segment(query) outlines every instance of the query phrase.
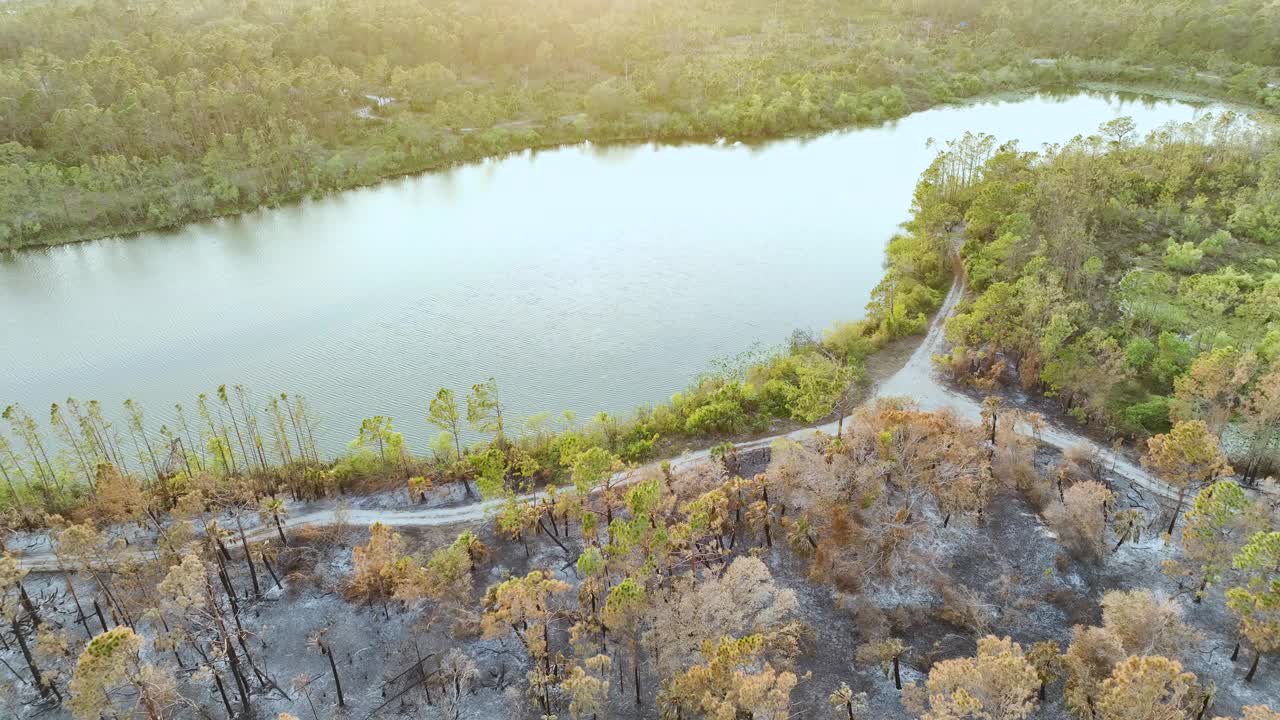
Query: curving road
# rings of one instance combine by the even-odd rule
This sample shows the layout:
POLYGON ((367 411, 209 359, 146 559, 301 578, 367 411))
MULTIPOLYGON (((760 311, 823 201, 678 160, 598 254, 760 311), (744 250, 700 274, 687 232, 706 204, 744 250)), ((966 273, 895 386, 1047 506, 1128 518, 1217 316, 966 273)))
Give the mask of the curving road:
MULTIPOLYGON (((971 397, 953 390, 937 378, 931 358, 945 350, 944 325, 965 293, 965 284, 958 272, 956 278, 925 336, 903 367, 875 388, 870 398, 900 396, 910 397, 924 410, 951 409, 967 419, 977 422, 981 420, 981 405, 971 397)), ((452 507, 416 509, 350 509, 340 512, 335 507, 299 511, 283 521, 285 528, 335 523, 340 513, 344 521, 356 525, 368 525, 377 522, 393 526, 448 526, 479 522, 500 505, 502 501, 487 501, 452 507)), ((1046 444, 1062 449, 1085 445, 1098 454, 1114 473, 1130 481, 1140 493, 1144 491, 1163 498, 1175 498, 1177 494, 1133 461, 1060 424, 1047 422, 1039 437, 1046 444)), ((46 541, 32 544, 19 559, 21 567, 33 572, 58 571, 57 562, 46 541)), ((824 424, 738 444, 739 451, 764 447, 781 438, 801 440, 812 437, 816 431, 834 435, 836 422, 824 424)), ((675 469, 687 468, 709 460, 709 449, 700 449, 670 460, 675 469)), ((645 470, 658 468, 659 461, 641 467, 621 472, 614 477, 614 486, 625 484, 643 476, 645 470)), ((273 525, 261 525, 245 531, 251 540, 264 539, 277 533, 273 525)), ((531 499, 543 497, 546 493, 539 492, 524 496, 531 499)))
MULTIPOLYGON (((911 398, 926 410, 951 409, 972 422, 981 422, 981 403, 938 380, 932 361, 933 356, 946 351, 945 324, 963 295, 965 287, 961 273, 957 272, 956 278, 940 310, 929 327, 926 337, 903 367, 876 389, 875 397, 907 396, 911 398)), ((1127 456, 1097 442, 1057 422, 1046 419, 1039 435, 1041 442, 1062 450, 1079 446, 1087 447, 1118 475, 1124 478, 1141 490, 1166 499, 1176 499, 1177 493, 1127 456)), ((1004 401, 1014 406, 1019 404, 1006 393, 1004 401)))

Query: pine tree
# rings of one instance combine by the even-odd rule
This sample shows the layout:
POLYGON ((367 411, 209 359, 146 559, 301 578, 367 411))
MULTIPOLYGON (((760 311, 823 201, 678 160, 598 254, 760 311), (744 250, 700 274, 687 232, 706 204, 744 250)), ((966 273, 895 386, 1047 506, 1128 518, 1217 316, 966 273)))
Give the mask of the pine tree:
POLYGON ((1181 511, 1187 491, 1230 474, 1231 470, 1219 447, 1218 438, 1211 433, 1203 422, 1197 420, 1178 422, 1168 433, 1152 437, 1148 441, 1148 452, 1142 459, 1143 464, 1149 467, 1163 480, 1177 490, 1177 500, 1167 531, 1172 534, 1178 515, 1181 511))
POLYGON ((1097 720, 1164 720, 1193 717, 1201 694, 1194 674, 1183 671, 1181 663, 1159 656, 1131 656, 1117 665, 1110 677, 1103 681, 1097 703, 1097 720))
MULTIPOLYGON (((1040 675, 1024 654, 1020 645, 1007 638, 987 636, 978 641, 976 657, 945 660, 934 665, 926 681, 923 720, 960 720, 973 717, 998 718, 1002 720, 1020 720, 1029 716, 1036 706, 1036 695, 1041 683, 1040 675)), ((914 690, 903 695, 909 699, 920 694, 914 690)))
POLYGON ((1252 681, 1261 655, 1273 653, 1280 649, 1280 531, 1256 533, 1233 560, 1234 567, 1245 574, 1244 583, 1227 591, 1227 604, 1240 622, 1241 632, 1254 648, 1255 656, 1245 680, 1252 681))

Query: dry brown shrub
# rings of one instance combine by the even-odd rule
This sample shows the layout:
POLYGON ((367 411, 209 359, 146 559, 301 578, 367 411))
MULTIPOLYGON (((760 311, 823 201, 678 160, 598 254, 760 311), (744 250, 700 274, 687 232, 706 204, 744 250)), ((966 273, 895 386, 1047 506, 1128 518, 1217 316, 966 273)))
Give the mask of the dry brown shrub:
POLYGON ((671 476, 670 488, 679 500, 691 500, 721 486, 725 480, 719 463, 698 463, 691 467, 675 471, 671 476))
POLYGON ((275 561, 277 573, 287 575, 297 572, 312 573, 318 564, 323 553, 313 545, 300 543, 295 536, 294 544, 280 551, 275 561))
POLYGON ((1025 493, 1027 489, 1041 479, 1033 464, 1030 453, 1010 451, 998 447, 992 458, 992 463, 991 467, 993 476, 1004 485, 1025 493))
POLYGON ((865 569, 862 564, 860 550, 866 535, 860 514, 841 503, 830 504, 825 523, 825 531, 821 534, 810 571, 813 579, 829 582, 842 592, 856 592, 862 588, 865 569))
POLYGON ((1022 494, 1027 501, 1038 513, 1042 513, 1057 501, 1058 497, 1051 483, 1043 476, 1037 473, 1035 479, 1022 494))
POLYGON ((335 536, 330 526, 320 526, 307 524, 292 531, 293 535, 291 541, 292 545, 298 545, 310 547, 319 550, 333 549, 337 547, 339 538, 335 536))
POLYGON ((866 598, 861 596, 846 596, 846 605, 854 620, 855 625, 860 635, 865 639, 869 641, 885 637, 890 633, 889 619, 884 611, 866 598))
POLYGON ((1000 359, 993 363, 984 371, 973 378, 972 385, 977 389, 981 391, 990 391, 1001 385, 1003 377, 1007 369, 1007 361, 1000 359))
POLYGON ((296 571, 288 574, 285 579, 287 596, 292 600, 296 600, 302 595, 310 590, 314 590, 320 588, 320 580, 318 574, 312 571, 296 571))
POLYGON ((1060 501, 1065 501, 1066 491, 1077 484, 1100 477, 1102 465, 1098 450, 1086 445, 1077 445, 1066 449, 1047 474, 1054 487, 1054 491, 1060 501))
POLYGON ((405 482, 404 473, 397 467, 392 472, 364 474, 354 474, 343 483, 343 491, 357 495, 366 495, 401 489, 405 482))
POLYGON ((1045 592, 1044 597, 1046 602, 1055 606, 1067 614, 1072 624, 1080 624, 1089 622, 1093 615, 1094 605, 1090 599, 1067 586, 1058 585, 1045 592))
POLYGON ((1065 574, 1071 569, 1072 563, 1071 557, 1066 552, 1058 552, 1054 558, 1054 570, 1060 574, 1065 574))
MULTIPOLYGON (((62 516, 69 522, 73 524, 83 524, 87 522, 99 523, 101 519, 101 514, 91 502, 88 502, 63 511, 62 516)), ((39 512, 33 509, 24 508, 12 510, 14 514, 9 523, 14 529, 39 529, 48 523, 43 522, 39 512)))
POLYGON ((937 368, 945 372, 954 380, 963 384, 967 383, 973 371, 975 353, 967 348, 957 346, 947 356, 934 356, 934 363, 937 368))
POLYGON ((898 605, 886 611, 886 616, 889 622, 889 633, 904 634, 913 626, 927 622, 932 613, 932 609, 927 606, 916 604, 898 605))
POLYGON ((825 455, 821 452, 816 452, 798 442, 787 440, 778 440, 771 447, 771 458, 766 473, 773 493, 777 495, 778 501, 805 511, 811 511, 837 498, 849 496, 847 482, 837 478, 835 460, 839 458, 842 469, 849 459, 843 455, 825 455))
POLYGON ((1101 561, 1107 549, 1105 538, 1108 511, 1116 496, 1104 484, 1091 480, 1085 480, 1068 486, 1062 503, 1052 506, 1045 514, 1045 518, 1059 536, 1060 545, 1078 559, 1093 562, 1101 561))
POLYGON ((1039 512, 1056 500, 1056 493, 1049 482, 1035 467, 1035 451, 1038 444, 1033 436, 1025 433, 1026 425, 1036 426, 1039 422, 1038 417, 1034 415, 1029 416, 1011 408, 1001 411, 996 444, 991 459, 992 476, 1003 485, 1018 492, 1039 512))
POLYGON ((459 613, 455 618, 449 629, 450 635, 457 639, 476 639, 480 637, 481 631, 480 614, 473 612, 468 613, 459 613))
POLYGON ((975 634, 982 634, 989 630, 995 617, 995 608, 983 600, 977 591, 963 585, 950 585, 944 581, 939 583, 937 590, 942 598, 942 605, 938 612, 938 616, 947 622, 970 631, 975 634))
POLYGON ((933 641, 928 649, 922 652, 915 652, 913 666, 917 668, 922 672, 927 673, 930 668, 939 661, 954 655, 953 651, 947 645, 941 638, 933 641))
POLYGON ((1040 386, 1041 380, 1041 372, 1043 368, 1043 363, 1038 353, 1032 352, 1023 357, 1020 362, 1018 368, 1019 380, 1023 390, 1030 391, 1040 386))

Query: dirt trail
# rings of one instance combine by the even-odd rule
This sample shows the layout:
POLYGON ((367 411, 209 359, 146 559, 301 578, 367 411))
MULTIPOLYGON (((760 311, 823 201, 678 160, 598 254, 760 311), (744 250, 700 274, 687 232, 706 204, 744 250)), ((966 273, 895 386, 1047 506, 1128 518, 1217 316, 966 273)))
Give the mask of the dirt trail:
MULTIPOLYGON (((945 350, 944 325, 965 293, 965 283, 958 273, 940 309, 935 316, 924 339, 901 369, 877 386, 869 398, 903 396, 911 398, 925 410, 952 409, 964 418, 977 422, 981 420, 981 405, 971 397, 953 390, 937 378, 932 361, 933 356, 945 350)), ((377 522, 392 526, 447 526, 478 522, 497 509, 503 501, 488 501, 453 507, 397 510, 389 509, 319 509, 292 515, 282 522, 286 528, 330 524, 340 520, 356 525, 367 525, 377 522)), ((1176 494, 1139 465, 1082 435, 1050 421, 1039 436, 1045 443, 1064 450, 1076 446, 1087 446, 1096 451, 1115 473, 1129 480, 1137 490, 1165 498, 1174 498, 1176 494)), ((738 444, 739 451, 764 447, 781 438, 800 440, 810 438, 817 432, 835 434, 836 422, 824 424, 738 444)), ((58 570, 56 559, 45 544, 18 558, 22 567, 34 572, 58 570)), ((669 460, 675 470, 691 467, 710 459, 710 449, 700 449, 669 460)), ((614 487, 635 481, 660 465, 656 462, 621 472, 614 479, 614 487)), ((264 539, 277 533, 274 526, 265 524, 247 532, 250 540, 264 539)), ((546 493, 538 492, 523 497, 533 499, 544 497, 546 493)), ((1016 405, 1011 397, 1006 402, 1016 405)))
MULTIPOLYGON (((933 356, 946 352, 945 322, 952 314, 965 289, 962 277, 957 273, 957 278, 929 329, 925 339, 902 368, 877 388, 874 397, 906 396, 914 400, 925 410, 953 409, 963 417, 974 422, 981 422, 981 404, 969 396, 957 391, 938 379, 932 361, 933 356)), ((1040 435, 1041 442, 1063 450, 1078 446, 1085 446, 1097 453, 1105 465, 1143 491, 1166 499, 1176 499, 1176 492, 1127 457, 1055 421, 1047 419, 1040 435)), ((1008 393, 1002 395, 1005 403, 1017 407, 1020 403, 1008 393)))

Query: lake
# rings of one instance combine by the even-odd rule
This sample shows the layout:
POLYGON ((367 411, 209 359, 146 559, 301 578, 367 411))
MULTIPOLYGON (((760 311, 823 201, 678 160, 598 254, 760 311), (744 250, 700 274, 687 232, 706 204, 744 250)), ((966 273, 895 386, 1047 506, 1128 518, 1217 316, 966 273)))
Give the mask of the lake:
POLYGON ((151 427, 172 420, 172 406, 223 384, 244 384, 261 397, 282 391, 305 394, 321 419, 317 441, 330 454, 340 452, 365 416, 391 415, 418 454, 434 433, 424 422, 428 400, 443 385, 462 395, 471 384, 494 376, 511 420, 543 411, 620 412, 665 400, 721 358, 783 342, 794 328, 820 330, 835 321, 859 318, 881 271, 885 242, 908 216, 913 186, 936 152, 926 141, 952 139, 971 129, 1032 148, 1093 132, 1104 121, 1130 115, 1142 132, 1222 108, 1143 96, 1077 93, 1034 95, 927 110, 886 125, 758 144, 577 146, 518 154, 238 217, 194 224, 179 230, 22 252, 0 260, 0 404, 19 401, 41 421, 54 401, 96 398, 114 410, 130 396, 144 405, 151 427))

